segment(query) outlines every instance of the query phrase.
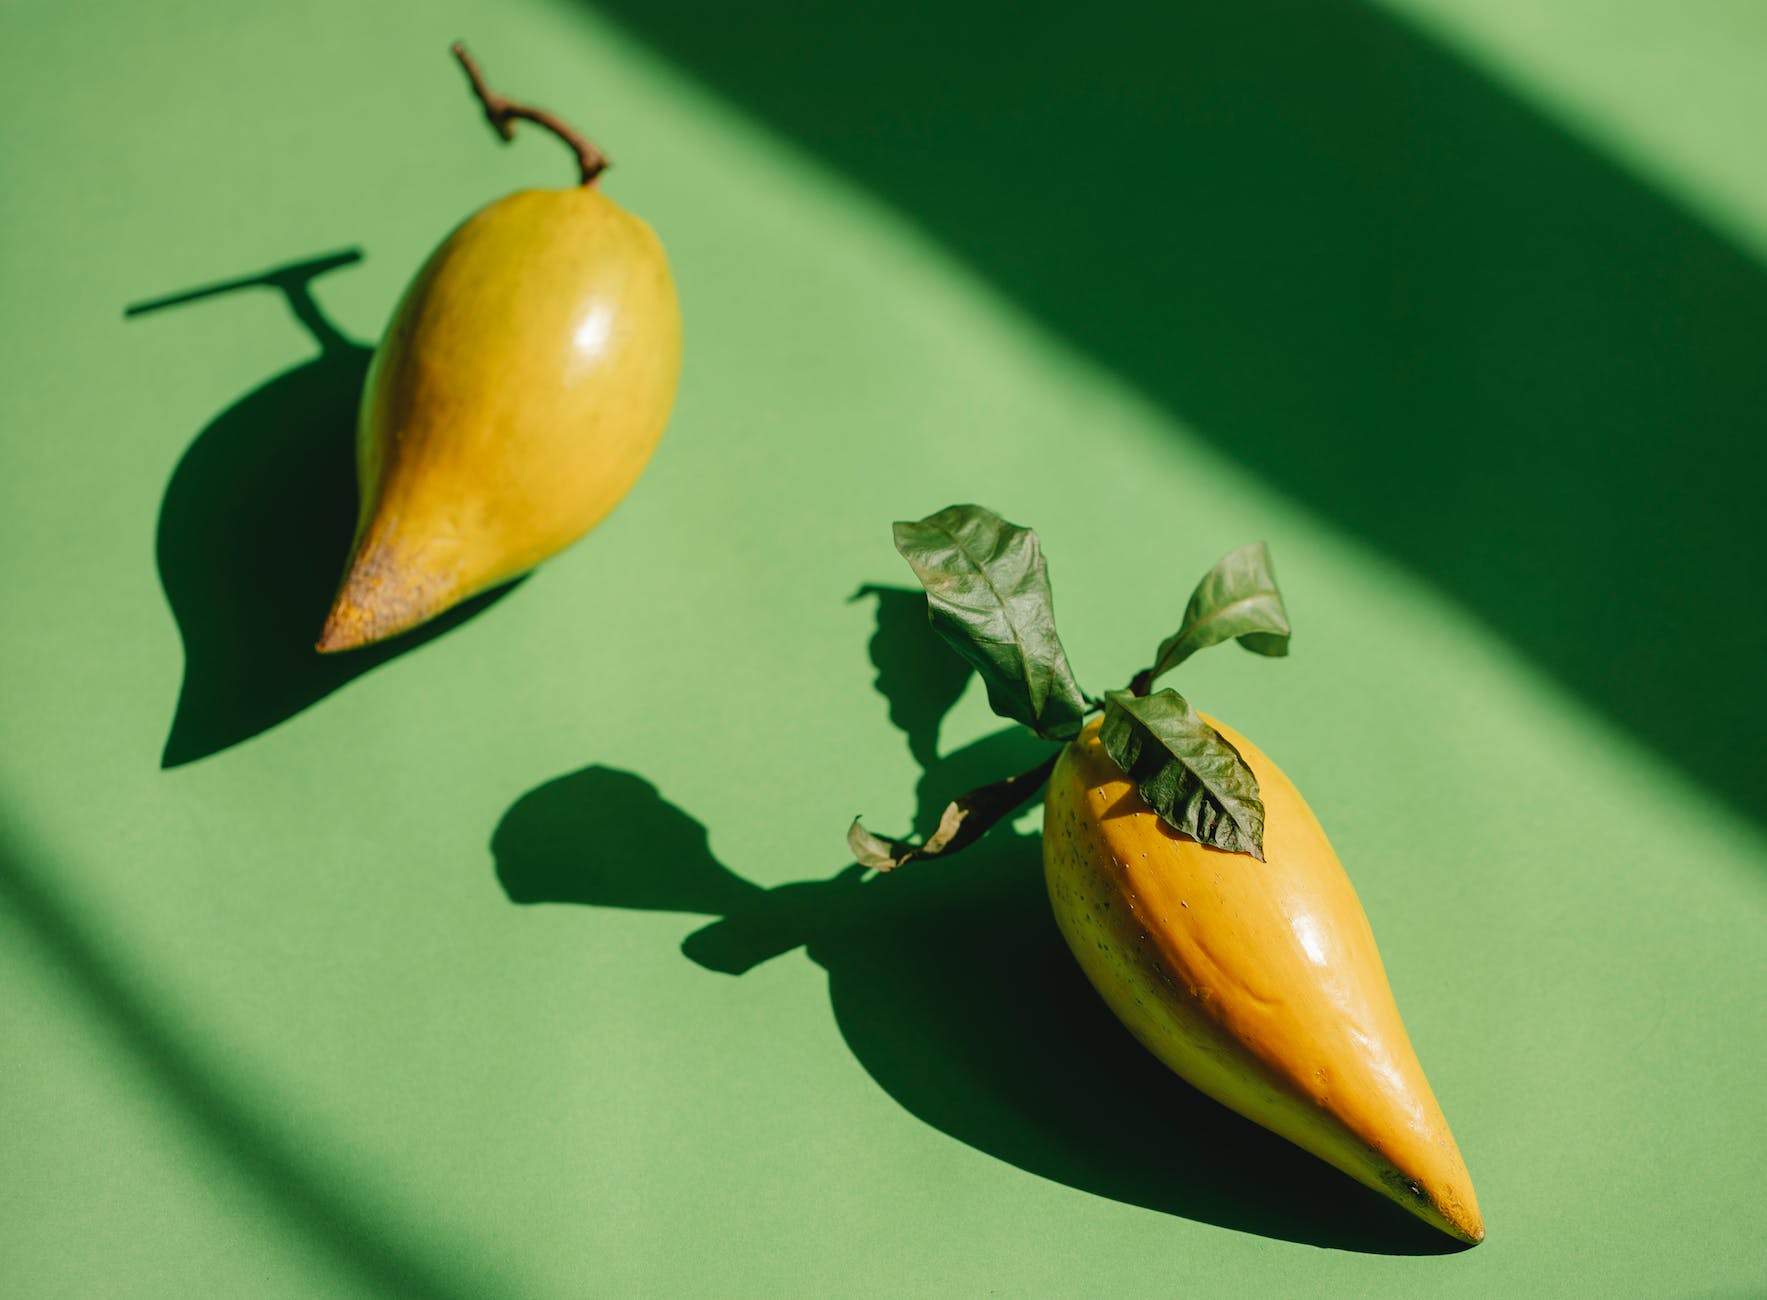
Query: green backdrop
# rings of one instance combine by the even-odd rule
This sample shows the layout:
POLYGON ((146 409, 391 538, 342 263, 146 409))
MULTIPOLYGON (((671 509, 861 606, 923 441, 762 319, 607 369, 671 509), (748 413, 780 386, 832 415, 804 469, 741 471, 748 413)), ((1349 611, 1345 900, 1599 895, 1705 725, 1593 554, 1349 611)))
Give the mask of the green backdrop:
POLYGON ((1767 184, 1758 165, 1763 10, 1735 4, 1497 3, 1011 6, 992 0, 852 6, 513 2, 109 5, 7 6, 0 487, 0 1290, 9 1295, 1746 1294, 1767 1288, 1761 1202, 1764 957, 1762 468, 1767 184), (1476 1179, 1490 1238, 1455 1253, 1337 1175, 1190 1095, 1131 1045, 1076 978, 1040 900, 1034 814, 964 861, 877 881, 849 870, 840 837, 854 812, 894 830, 1026 755, 928 641, 887 525, 965 499, 1041 531, 1068 650, 1092 690, 1122 682, 1173 625, 1195 575, 1231 544, 1269 540, 1298 634, 1286 662, 1220 651, 1185 669, 1188 694, 1278 757, 1327 825, 1372 919, 1406 1021, 1476 1179), (497 84, 584 123, 616 159, 606 189, 659 229, 680 280, 689 341, 677 415, 640 488, 587 543, 412 645, 322 665, 305 653, 350 526, 350 409, 366 352, 410 272, 455 221, 511 188, 569 181, 569 159, 539 135, 495 143, 444 50, 466 35, 497 84), (272 281, 125 316, 125 308, 268 272, 272 281))

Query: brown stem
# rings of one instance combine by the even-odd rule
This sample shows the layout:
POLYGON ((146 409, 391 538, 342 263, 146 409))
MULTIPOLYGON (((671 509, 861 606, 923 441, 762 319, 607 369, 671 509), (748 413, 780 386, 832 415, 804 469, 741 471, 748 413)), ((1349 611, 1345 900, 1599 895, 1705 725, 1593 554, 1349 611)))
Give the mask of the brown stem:
POLYGON ((858 864, 885 872, 915 860, 952 856, 973 844, 997 823, 1011 816, 1037 793, 1049 779, 1061 751, 1057 750, 1033 769, 970 791, 949 804, 942 815, 939 826, 920 846, 867 832, 856 818, 849 830, 848 843, 858 864))
POLYGON ((450 47, 469 77, 475 94, 482 104, 487 118, 500 137, 506 141, 513 140, 515 119, 528 120, 554 133, 572 149, 579 165, 582 186, 592 186, 610 162, 597 146, 550 112, 513 101, 489 88, 478 66, 460 41, 450 47))

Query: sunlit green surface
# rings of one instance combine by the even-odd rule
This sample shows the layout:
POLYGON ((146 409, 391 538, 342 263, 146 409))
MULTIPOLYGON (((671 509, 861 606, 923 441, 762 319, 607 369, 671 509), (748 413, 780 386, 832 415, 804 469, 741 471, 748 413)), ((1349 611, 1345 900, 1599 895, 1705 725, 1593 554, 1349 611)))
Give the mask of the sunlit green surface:
MULTIPOLYGON (((0 1289, 15 1295, 1232 1293, 1635 1294, 1750 1292, 1767 1280, 1758 1226, 1765 843, 1735 775, 1664 748, 1683 699, 1715 738, 1753 734, 1759 687, 1723 722, 1711 684, 1740 682, 1758 599, 1702 628, 1563 599, 1637 633, 1611 652, 1704 643, 1657 679, 1572 694, 1564 682, 1579 642, 1532 584, 1529 638, 1472 576, 1383 543, 1383 510, 1477 518, 1482 499, 1335 504, 1284 478, 1150 377, 1152 362, 1085 335, 1065 300, 1040 299, 954 210, 887 174, 856 175, 855 134, 799 144, 791 109, 748 88, 570 5, 318 5, 249 14, 201 6, 14 12, 3 153, 0 581, 12 600, 0 646, 0 1289), (919 769, 872 681, 876 599, 848 600, 862 583, 902 584, 887 521, 976 498, 1043 533, 1068 650, 1092 690, 1123 680, 1172 624, 1195 573, 1232 543, 1269 539, 1298 632, 1286 663, 1219 651, 1185 670, 1190 695, 1275 754, 1315 805, 1363 895, 1412 1034, 1476 1178, 1491 1236, 1477 1251, 1436 1257, 1355 1197, 1141 1070, 1087 1001, 1005 1012, 1027 1051, 979 1058, 997 998, 1067 990, 1065 958, 1036 919, 1033 845, 1005 842, 946 897, 915 883, 797 890, 761 907, 723 869, 766 887, 835 877, 847 817, 906 825, 919 769), (673 255, 690 336, 678 417, 638 492, 596 536, 488 610, 235 746, 162 770, 186 658, 155 554, 174 469, 200 433, 338 428, 345 369, 304 370, 320 350, 271 290, 244 291, 124 321, 124 305, 354 246, 366 255, 312 288, 345 336, 370 341, 411 269, 457 218, 508 189, 570 177, 556 145, 491 140, 443 49, 465 33, 499 81, 584 120, 617 158, 608 191, 655 224, 673 255), (1122 1062, 1128 1095, 1075 1095, 1075 1122, 1013 1063, 1062 1061, 1066 1044, 1122 1062), (1161 1105, 1171 1088, 1170 1187, 1111 1126, 1161 1105), (506 887, 685 911, 511 903, 506 887), (754 934, 681 947, 709 918, 755 914, 754 934), (630 863, 626 895, 572 883, 574 856, 591 872, 630 863), (707 968, 754 959, 770 938, 792 950, 737 977, 707 968), (616 774, 526 796, 591 764, 616 774)), ((1724 319, 1756 320, 1759 269, 1687 199, 1600 181, 1631 225, 1737 271, 1724 319)), ((1662 36, 1626 57, 1751 61, 1750 28, 1729 43, 1640 4, 1662 36)), ((1728 90, 1699 113, 1701 78, 1688 86, 1684 144, 1721 178, 1727 155, 1698 138, 1750 131, 1728 90)), ((1601 147, 1541 116, 1562 100, 1547 83, 1499 110, 1605 178, 1601 147)), ((1492 85, 1580 63, 1570 20, 1492 85)), ((1280 376, 1239 375, 1203 405, 1260 418, 1280 376)), ((973 690, 944 724, 945 753, 992 728, 973 690)), ((1422 37, 1375 26, 1345 38, 1421 59, 1422 37)), ((1343 391, 1376 390, 1406 359, 1371 356, 1343 391)), ((1525 570, 1505 538, 1468 532, 1468 553, 1525 570)), ((230 589, 241 619, 271 619, 277 593, 230 589)), ((1260 355, 1251 334, 1220 344, 1228 375, 1260 355)), ((1677 503, 1682 472, 1667 452, 1649 479, 1677 503)), ((1760 236, 1767 216, 1738 198, 1724 211, 1760 236)), ((1719 356, 1705 394, 1745 392, 1719 356)), ((1365 311, 1345 271, 1345 329, 1365 311)), ((1700 328, 1699 299, 1666 332, 1700 328)))

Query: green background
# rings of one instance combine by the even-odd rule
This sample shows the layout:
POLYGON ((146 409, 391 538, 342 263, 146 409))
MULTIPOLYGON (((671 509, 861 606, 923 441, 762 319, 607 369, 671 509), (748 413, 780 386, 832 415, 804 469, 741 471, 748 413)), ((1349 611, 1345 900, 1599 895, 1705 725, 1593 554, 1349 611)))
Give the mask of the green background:
POLYGON ((1755 3, 1344 3, 844 6, 315 1, 304 5, 8 5, 0 258, 0 586, 0 1289, 9 1295, 1738 1294, 1767 1290, 1762 1207, 1764 1033, 1762 421, 1767 405, 1767 174, 1758 165, 1767 11, 1755 3), (1195 575, 1231 544, 1269 540, 1299 635, 1285 662, 1220 650, 1183 669, 1186 693, 1279 758, 1326 824, 1371 916, 1406 1021, 1475 1176, 1490 1239, 1450 1254, 1345 1180, 1191 1096, 1138 1054, 1075 977, 1039 899, 1034 816, 950 868, 865 883, 843 869, 847 818, 903 829, 950 791, 1028 756, 928 644, 886 525, 973 498, 1042 532, 1068 650, 1092 691, 1124 681, 1174 623, 1195 575), (590 539, 496 602, 393 654, 319 666, 303 655, 348 530, 350 405, 364 355, 410 272, 455 221, 504 191, 570 176, 556 143, 492 140, 444 51, 464 34, 497 84, 584 123, 616 159, 606 190, 661 232, 682 288, 688 359, 672 429, 633 497, 590 539), (124 318, 126 305, 352 248, 363 258, 313 279, 326 345, 267 287, 124 318))

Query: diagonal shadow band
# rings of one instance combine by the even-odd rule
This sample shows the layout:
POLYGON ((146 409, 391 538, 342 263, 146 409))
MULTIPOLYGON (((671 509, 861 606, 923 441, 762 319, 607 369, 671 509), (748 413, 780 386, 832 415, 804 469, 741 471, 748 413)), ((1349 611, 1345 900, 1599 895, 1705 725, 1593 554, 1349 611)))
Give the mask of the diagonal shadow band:
POLYGON ((905 0, 881 7, 770 0, 734 7, 698 0, 596 0, 595 8, 912 219, 987 276, 1027 312, 1125 377, 1282 493, 1387 553, 1456 599, 1564 684, 1750 816, 1761 817, 1767 750, 1756 738, 1767 707, 1767 609, 1754 563, 1767 548, 1767 518, 1754 502, 1767 460, 1760 432, 1767 403, 1767 273, 1746 254, 1380 7, 1355 0, 1067 4, 972 0, 905 0))
POLYGON ((42 967, 70 991, 91 1022, 130 1063, 144 1088, 295 1234, 309 1242, 367 1294, 430 1300, 487 1294, 488 1274, 471 1283, 462 1277, 458 1259, 445 1269, 412 1240, 408 1226, 362 1206, 359 1197, 339 1194, 352 1181, 320 1166, 242 1094, 222 1079, 178 1027, 141 995, 135 981, 83 931, 48 879, 0 836, 0 913, 21 926, 24 937, 43 953, 42 967))
POLYGON ((164 491, 155 548, 160 578, 184 645, 186 670, 160 764, 169 769, 209 756, 285 721, 374 667, 444 634, 503 597, 514 582, 473 599, 410 634, 347 654, 322 656, 313 647, 346 559, 356 523, 355 416, 372 350, 350 340, 330 322, 311 294, 314 277, 360 260, 360 252, 348 250, 131 306, 129 318, 249 288, 275 289, 320 349, 317 356, 273 378, 222 411, 199 433, 180 460, 164 491))
MULTIPOLYGON (((904 1109, 952 1138, 1031 1173, 1117 1201, 1274 1238, 1367 1252, 1433 1255, 1458 1246, 1316 1159, 1198 1094, 1166 1071, 1112 1018, 1075 965, 1055 924, 1039 872, 1040 838, 1002 827, 958 858, 877 878, 850 864, 829 876, 763 889, 714 858, 705 827, 633 773, 594 765, 540 786, 517 801, 501 820, 490 843, 499 880, 511 901, 674 912, 713 918, 684 939, 682 953, 705 969, 737 975, 800 947, 824 971, 839 1030, 858 1062, 904 1109)), ((869 590, 879 603, 870 654, 891 713, 923 767, 915 824, 924 832, 956 793, 1047 756, 1048 746, 1016 726, 940 757, 937 731, 968 673, 952 681, 945 661, 956 661, 927 623, 924 596, 898 589, 869 590)))

